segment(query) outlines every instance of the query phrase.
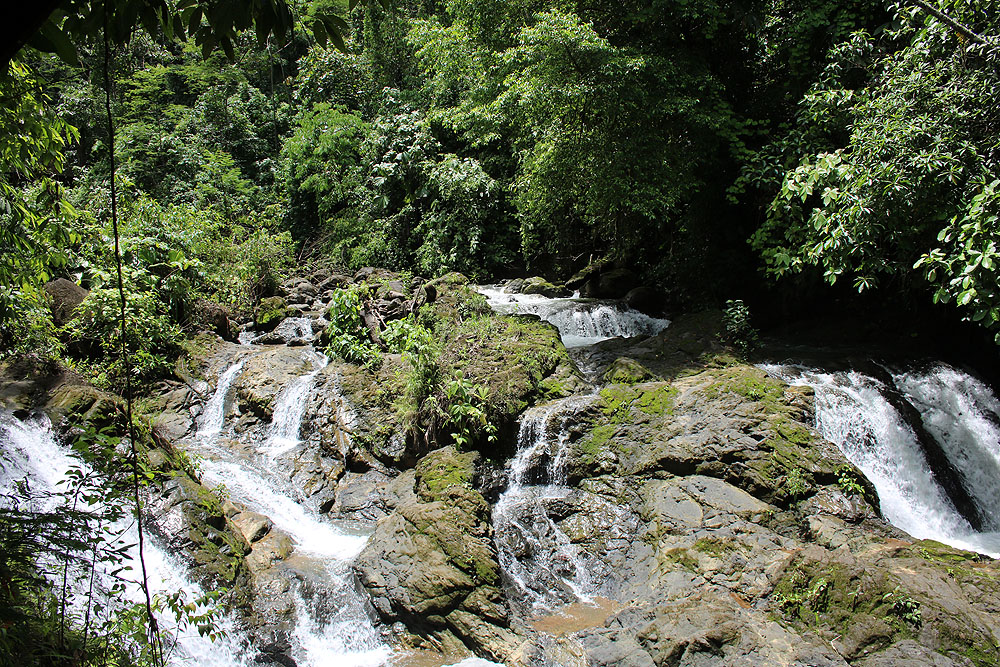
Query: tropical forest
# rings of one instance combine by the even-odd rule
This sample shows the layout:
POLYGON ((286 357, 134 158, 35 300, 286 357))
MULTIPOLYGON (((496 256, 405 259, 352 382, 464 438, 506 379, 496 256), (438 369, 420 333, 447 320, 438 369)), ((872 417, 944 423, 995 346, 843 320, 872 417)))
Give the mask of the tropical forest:
POLYGON ((9 7, 0 31, 0 667, 1000 667, 1000 5, 988 0, 39 0, 9 7))

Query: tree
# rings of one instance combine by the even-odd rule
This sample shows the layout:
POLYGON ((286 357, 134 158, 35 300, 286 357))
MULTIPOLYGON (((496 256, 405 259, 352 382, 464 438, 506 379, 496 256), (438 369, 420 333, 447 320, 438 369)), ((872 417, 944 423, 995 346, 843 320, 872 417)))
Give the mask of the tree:
MULTIPOLYGON (((898 28, 877 39, 863 32, 836 48, 835 57, 819 81, 802 100, 797 127, 780 142, 784 159, 798 161, 781 176, 780 187, 753 242, 763 255, 769 273, 776 277, 818 267, 830 284, 847 277, 861 291, 890 280, 899 285, 913 284, 917 267, 930 282, 935 301, 955 300, 969 318, 995 328, 1000 322, 1000 302, 995 271, 999 207, 996 178, 1000 170, 1000 57, 988 40, 973 42, 936 17, 913 7, 897 10, 898 28)), ((977 31, 992 35, 1000 29, 1000 15, 966 5, 942 3, 963 25, 980 26, 977 31)))

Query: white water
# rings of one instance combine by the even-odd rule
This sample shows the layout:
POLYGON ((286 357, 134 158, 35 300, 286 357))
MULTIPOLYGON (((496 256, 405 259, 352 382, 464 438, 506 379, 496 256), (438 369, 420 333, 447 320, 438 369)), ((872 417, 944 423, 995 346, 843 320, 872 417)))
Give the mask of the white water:
POLYGON ((304 344, 311 342, 314 338, 311 319, 306 317, 285 317, 272 332, 265 332, 261 333, 250 330, 241 331, 237 338, 241 345, 251 345, 265 336, 277 335, 286 342, 290 343, 294 341, 304 344))
MULTIPOLYGON (((225 426, 205 419, 196 437, 202 449, 203 481, 209 485, 224 485, 231 498, 248 509, 268 517, 275 528, 289 535, 294 542, 296 554, 321 580, 321 589, 313 599, 307 599, 300 588, 296 595, 296 620, 293 636, 293 657, 301 667, 324 667, 330 665, 349 667, 375 667, 386 664, 393 656, 391 648, 385 643, 370 616, 361 594, 356 590, 349 564, 366 545, 368 527, 339 525, 310 511, 295 499, 295 492, 279 477, 271 460, 278 453, 296 446, 306 403, 317 375, 326 362, 309 349, 305 351, 313 356, 314 369, 284 390, 277 403, 267 437, 261 448, 268 458, 256 463, 241 458, 229 451, 217 437, 225 426)), ((223 403, 236 373, 222 375, 212 401, 223 403)))
POLYGON ((306 352, 313 366, 313 371, 299 378, 289 387, 282 392, 275 406, 267 438, 262 448, 270 457, 275 457, 292 449, 300 443, 299 434, 303 417, 308 399, 318 374, 328 364, 328 357, 310 350, 306 352))
POLYGON ((989 387, 977 379, 944 364, 938 364, 924 371, 893 374, 894 382, 920 413, 926 430, 944 447, 947 457, 960 473, 964 486, 983 513, 986 525, 995 531, 1000 527, 1000 427, 1000 403, 989 387))
MULTIPOLYGON (((976 532, 954 506, 932 472, 915 434, 883 394, 884 386, 879 380, 859 372, 828 373, 799 366, 767 364, 762 366, 767 372, 793 385, 812 386, 815 391, 817 428, 823 436, 838 446, 848 459, 860 469, 876 488, 885 518, 917 539, 932 539, 957 547, 1000 557, 1000 533, 976 532)), ((986 386, 949 367, 943 366, 929 375, 902 373, 893 378, 922 414, 928 431, 940 442, 952 463, 965 479, 982 477, 978 467, 991 460, 996 466, 997 434, 986 428, 981 413, 972 407, 975 401, 996 405, 996 399, 986 386), (955 388, 964 385, 966 392, 955 388)), ((988 487, 998 488, 996 480, 980 480, 980 492, 975 495, 985 513, 994 518, 1000 515, 1000 493, 982 497, 988 487)))
POLYGON ((225 418, 226 403, 230 386, 242 370, 246 357, 231 366, 220 375, 216 390, 206 405, 199 420, 198 436, 203 439, 214 439, 221 431, 225 418))
POLYGON ((667 327, 671 321, 651 317, 618 303, 571 298, 553 298, 528 294, 511 294, 496 286, 482 286, 477 289, 486 297, 488 302, 495 311, 510 314, 535 314, 559 328, 564 345, 569 348, 590 345, 612 338, 655 335, 667 327))
POLYGON ((574 413, 592 401, 592 396, 570 398, 530 409, 521 416, 518 440, 518 453, 509 465, 508 486, 495 505, 492 516, 500 565, 509 580, 535 611, 549 610, 566 603, 576 601, 591 602, 596 591, 591 577, 578 549, 549 515, 545 505, 568 496, 573 489, 568 488, 564 464, 568 448, 568 433, 565 426, 574 413))
MULTIPOLYGON (((69 449, 57 443, 47 419, 21 421, 8 414, 0 414, 0 449, 4 456, 0 480, 0 489, 9 493, 17 480, 26 479, 33 492, 44 496, 65 491, 69 470, 76 468, 86 472, 88 467, 71 455, 69 449)), ((252 658, 244 647, 250 646, 248 639, 239 632, 233 619, 223 615, 217 627, 223 634, 214 642, 199 634, 195 628, 178 628, 172 616, 160 615, 158 619, 161 628, 167 630, 177 641, 168 654, 170 665, 196 665, 208 667, 249 667, 252 658)), ((147 535, 144 552, 151 595, 183 592, 187 600, 192 601, 203 595, 201 588, 186 578, 184 567, 162 549, 155 539, 147 535)), ((136 529, 124 520, 111 527, 114 533, 121 533, 115 544, 134 544, 137 540, 136 529)), ((89 581, 71 579, 76 606, 82 606, 87 596, 89 581)), ((97 574, 96 589, 106 592, 116 579, 107 568, 97 574)), ((145 599, 137 582, 130 582, 126 589, 127 599, 135 604, 145 599)), ((133 578, 140 578, 137 547, 128 548, 133 578)), ((60 496, 48 496, 44 502, 46 510, 54 510, 61 506, 60 496)), ((100 512, 100 505, 86 505, 89 511, 100 512)))

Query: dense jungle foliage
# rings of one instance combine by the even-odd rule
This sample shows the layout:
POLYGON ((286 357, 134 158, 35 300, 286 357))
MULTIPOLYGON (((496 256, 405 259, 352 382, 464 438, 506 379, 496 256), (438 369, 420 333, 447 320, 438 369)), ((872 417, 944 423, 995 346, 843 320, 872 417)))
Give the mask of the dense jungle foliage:
MULTIPOLYGON (((996 9, 970 0, 938 0, 949 26, 919 3, 672 0, 618 6, 570 2, 467 0, 347 4, 318 0, 272 4, 289 10, 258 21, 256 35, 237 31, 259 18, 251 9, 202 11, 200 3, 163 4, 163 24, 112 3, 108 50, 100 38, 102 3, 77 3, 45 25, 46 43, 63 58, 25 47, 3 75, 2 228, 0 315, 5 349, 65 354, 86 368, 116 345, 109 231, 109 130, 103 105, 108 91, 113 118, 124 253, 140 380, 155 378, 167 365, 185 327, 196 321, 206 299, 245 314, 304 253, 353 268, 378 264, 430 276, 456 270, 480 280, 527 271, 562 278, 600 257, 621 261, 668 290, 677 306, 720 302, 771 282, 822 295, 821 282, 842 282, 901 302, 951 302, 948 312, 994 330, 1000 317, 996 278, 998 71, 996 9), (92 290, 83 308, 56 332, 39 286, 62 274, 92 290), (111 90, 105 91, 105 56, 109 54, 111 90)), ((100 363, 100 378, 112 385, 122 369, 100 363)))

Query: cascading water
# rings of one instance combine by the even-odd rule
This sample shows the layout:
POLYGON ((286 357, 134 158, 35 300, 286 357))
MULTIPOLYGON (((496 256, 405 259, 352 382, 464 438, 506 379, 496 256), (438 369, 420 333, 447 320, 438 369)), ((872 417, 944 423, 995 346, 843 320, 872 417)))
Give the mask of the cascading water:
POLYGON ((995 521, 1000 515, 1000 433, 1000 404, 986 385, 950 367, 938 364, 929 372, 892 373, 892 388, 876 378, 857 371, 829 373, 793 365, 763 364, 765 371, 793 385, 813 386, 815 393, 817 428, 824 437, 836 444, 875 486, 885 519, 918 539, 931 539, 1000 558, 1000 533, 976 531, 952 501, 933 470, 914 430, 887 397, 887 391, 899 391, 919 412, 923 427, 933 436, 977 504, 981 514, 995 521))
MULTIPOLYGON (((69 450, 57 442, 47 419, 41 418, 28 421, 19 420, 8 414, 0 414, 0 442, 6 464, 0 467, 0 489, 9 493, 17 480, 26 479, 33 492, 49 499, 48 511, 58 508, 59 494, 69 477, 69 471, 75 468, 87 472, 87 466, 72 456, 69 450)), ((177 641, 168 655, 168 665, 196 665, 208 667, 247 667, 252 663, 246 647, 250 644, 231 618, 223 616, 218 625, 221 635, 215 642, 202 636, 193 628, 178 628, 172 616, 162 615, 157 619, 161 628, 168 630, 177 641)), ((151 535, 147 537, 144 553, 149 583, 152 595, 182 592, 188 600, 196 600, 204 594, 198 585, 188 580, 183 566, 168 554, 151 535)), ((137 541, 134 526, 123 520, 111 527, 111 534, 121 534, 116 544, 133 544, 137 541)), ((95 590, 109 591, 116 578, 107 566, 96 574, 95 590)), ((136 604, 144 599, 139 584, 129 583, 125 591, 128 601, 136 604)), ((72 594, 79 601, 85 600, 90 592, 89 581, 78 581, 72 594)), ((136 546, 131 546, 126 552, 134 571, 138 573, 138 555, 136 546)), ((99 512, 100 506, 88 505, 88 511, 99 512)))
POLYGON ((595 593, 589 572, 580 552, 550 515, 549 504, 569 496, 570 491, 564 465, 569 436, 566 425, 573 415, 592 401, 592 397, 573 397, 531 409, 522 414, 518 437, 518 453, 510 463, 507 488, 495 505, 492 516, 499 561, 508 579, 536 611, 551 609, 568 602, 580 601, 589 602, 595 593))
MULTIPOLYGON (((195 439, 204 457, 201 462, 203 481, 209 485, 223 484, 232 499, 250 510, 268 517, 276 528, 293 538, 301 567, 308 567, 316 575, 320 592, 309 600, 300 588, 296 595, 297 618, 294 630, 293 657, 300 666, 342 665, 346 667, 376 667, 387 663, 393 654, 376 627, 364 600, 355 587, 350 562, 365 546, 370 528, 345 522, 337 524, 308 510, 295 499, 295 491, 276 475, 270 458, 299 444, 298 436, 307 401, 316 377, 327 361, 310 350, 305 350, 313 358, 313 371, 295 381, 279 397, 262 451, 269 456, 265 461, 248 461, 229 451, 218 439, 224 425, 220 418, 224 411, 206 411, 195 439)), ((238 375, 241 361, 223 373, 209 405, 224 405, 231 385, 238 375)))
POLYGON ((572 298, 552 298, 530 294, 510 294, 495 286, 484 286, 479 289, 493 309, 502 313, 534 314, 556 326, 566 347, 571 348, 586 346, 617 337, 631 337, 657 334, 669 325, 669 320, 654 318, 618 303, 572 298))
POLYGON ((281 394, 275 406, 271 426, 262 450, 272 457, 275 457, 290 450, 300 443, 299 433, 308 397, 318 374, 328 364, 328 357, 309 350, 307 353, 314 368, 313 371, 299 378, 281 394))
POLYGON ((978 507, 982 508, 983 528, 995 531, 1000 529, 1000 403, 987 385, 976 379, 949 366, 939 364, 923 371, 893 374, 894 383, 918 410, 925 428, 945 449, 948 459, 957 470, 965 488, 978 507))
POLYGON ((242 370, 246 359, 245 357, 224 371, 219 378, 216 391, 206 404, 200 419, 200 424, 197 437, 204 439, 213 439, 221 432, 225 418, 226 402, 230 386, 242 370))
MULTIPOLYGON (((528 410, 521 417, 518 439, 518 452, 509 465, 507 488, 493 509, 493 521, 499 561, 507 578, 534 611, 553 610, 565 604, 579 601, 590 603, 597 592, 582 552, 567 536, 553 517, 553 510, 574 491, 567 484, 564 462, 569 449, 568 425, 573 415, 592 401, 593 396, 578 396, 528 410)), ((585 354, 574 355, 580 364, 587 363, 585 351, 587 347, 612 338, 656 335, 670 324, 669 320, 653 318, 619 303, 575 298, 550 298, 539 295, 511 294, 495 286, 478 287, 495 312, 511 314, 533 314, 558 327, 563 344, 585 354)))

